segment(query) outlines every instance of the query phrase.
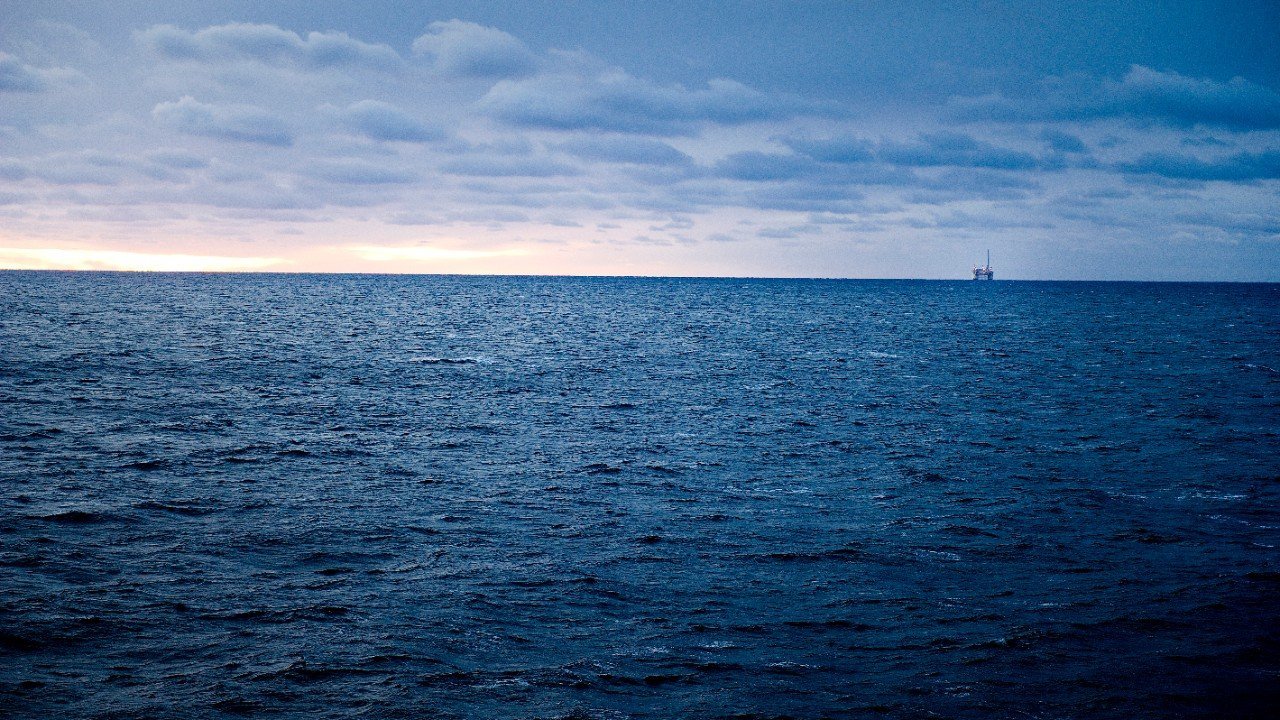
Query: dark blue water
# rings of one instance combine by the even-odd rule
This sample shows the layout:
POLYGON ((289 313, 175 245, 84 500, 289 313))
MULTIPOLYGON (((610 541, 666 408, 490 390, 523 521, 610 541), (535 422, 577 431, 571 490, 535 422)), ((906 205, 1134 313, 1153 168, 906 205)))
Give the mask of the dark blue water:
POLYGON ((0 702, 7 717, 218 718, 239 715, 287 718, 1080 718, 1267 717, 1280 690, 1280 285, 791 281, 0 273, 0 702))

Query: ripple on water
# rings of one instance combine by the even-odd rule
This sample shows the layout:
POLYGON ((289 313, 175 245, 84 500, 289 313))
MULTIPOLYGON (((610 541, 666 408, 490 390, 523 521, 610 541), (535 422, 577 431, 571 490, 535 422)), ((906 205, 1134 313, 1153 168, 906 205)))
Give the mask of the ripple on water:
POLYGON ((1273 285, 863 282, 623 279, 0 273, 5 309, 0 377, 0 690, 7 717, 307 717, 581 718, 1262 717, 1279 702, 1280 614, 1273 597, 1280 586, 1280 402, 1280 291, 1273 285))

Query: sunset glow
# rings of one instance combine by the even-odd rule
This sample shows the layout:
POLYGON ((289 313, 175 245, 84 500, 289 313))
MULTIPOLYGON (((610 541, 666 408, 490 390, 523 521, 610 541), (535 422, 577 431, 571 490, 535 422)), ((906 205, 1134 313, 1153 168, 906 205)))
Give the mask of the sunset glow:
POLYGON ((238 257, 166 253, 151 253, 105 250, 56 248, 0 248, 0 267, 29 270, 92 270, 170 272, 205 272, 256 271, 281 266, 285 261, 279 258, 261 257, 238 257))

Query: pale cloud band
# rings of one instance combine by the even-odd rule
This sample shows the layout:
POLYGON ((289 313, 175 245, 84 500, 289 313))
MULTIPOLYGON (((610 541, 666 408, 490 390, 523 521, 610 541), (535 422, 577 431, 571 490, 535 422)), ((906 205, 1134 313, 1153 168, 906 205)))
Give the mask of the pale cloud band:
MULTIPOLYGON (((307 258, 207 255, 94 249, 90 248, 36 248, 0 247, 0 268, 23 270, 88 270, 166 272, 244 272, 297 270, 307 258)), ((314 253, 331 259, 326 268, 384 272, 426 272, 450 270, 461 264, 489 259, 526 257, 532 253, 526 248, 504 248, 485 250, 463 249, 423 245, 351 245, 314 248, 314 253)))
POLYGON ((220 272, 264 270, 284 263, 280 258, 218 256, 166 253, 152 253, 76 248, 12 248, 0 247, 0 267, 14 269, 37 270, 49 269, 172 272, 220 272))
POLYGON ((409 246, 358 245, 341 248, 364 260, 382 263, 394 262, 435 263, 453 261, 463 261, 502 257, 510 257, 527 255, 528 251, 524 249, 479 250, 455 249, 417 245, 409 246))

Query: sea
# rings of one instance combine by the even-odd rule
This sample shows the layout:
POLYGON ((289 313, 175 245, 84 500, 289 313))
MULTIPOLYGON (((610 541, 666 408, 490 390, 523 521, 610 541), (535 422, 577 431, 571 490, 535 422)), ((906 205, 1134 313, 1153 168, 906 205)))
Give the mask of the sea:
POLYGON ((1280 703, 1280 284, 1228 284, 5 272, 0 274, 0 714, 7 718, 444 718, 602 720, 890 718, 1266 718, 1280 703))

